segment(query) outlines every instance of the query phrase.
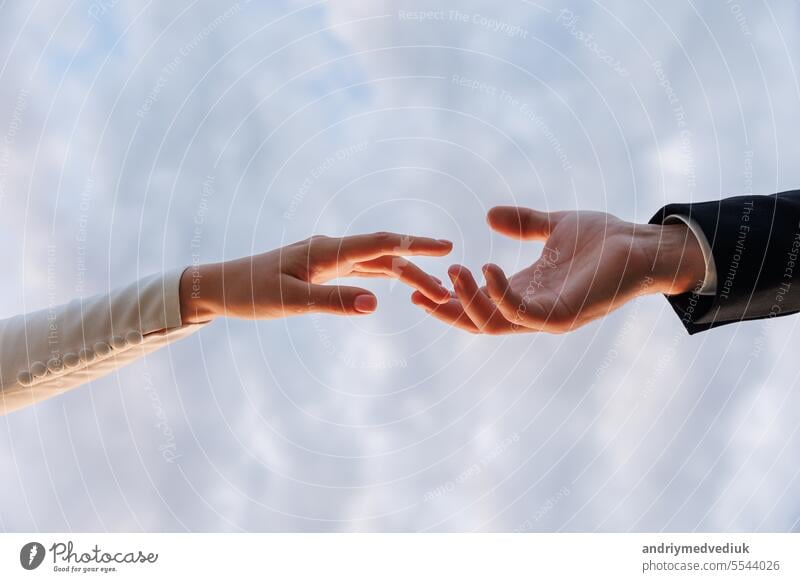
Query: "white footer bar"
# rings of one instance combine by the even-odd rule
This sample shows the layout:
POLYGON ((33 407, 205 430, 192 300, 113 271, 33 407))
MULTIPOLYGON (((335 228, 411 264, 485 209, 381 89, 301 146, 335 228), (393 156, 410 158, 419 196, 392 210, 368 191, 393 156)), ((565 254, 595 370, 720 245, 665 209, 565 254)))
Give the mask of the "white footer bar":
POLYGON ((796 534, 63 534, 30 534, 0 534, 0 580, 162 580, 217 579, 229 581, 271 580, 307 582, 312 580, 383 581, 441 580, 450 581, 615 580, 672 580, 767 581, 800 580, 800 537, 796 534))

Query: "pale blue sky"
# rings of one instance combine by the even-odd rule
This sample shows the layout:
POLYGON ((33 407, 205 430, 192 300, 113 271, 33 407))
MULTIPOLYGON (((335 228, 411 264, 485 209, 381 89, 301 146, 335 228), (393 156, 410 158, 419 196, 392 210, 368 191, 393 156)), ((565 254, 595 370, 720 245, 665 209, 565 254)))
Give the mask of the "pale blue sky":
MULTIPOLYGON (((644 222, 666 201, 706 200, 750 191, 761 194, 800 187, 796 128, 800 126, 798 3, 780 3, 458 2, 447 8, 432 2, 98 2, 3 2, 0 11, 0 250, 7 278, 0 317, 38 308, 190 262, 195 251, 207 262, 265 250, 311 235, 397 230, 453 239, 452 259, 420 261, 439 277, 453 261, 475 268, 490 260, 510 269, 533 261, 539 247, 500 239, 486 229, 484 211, 495 204, 601 209, 644 222), (54 248, 57 291, 47 289, 48 248, 54 248)), ((369 282, 381 301, 379 313, 356 321, 323 317, 271 322, 218 321, 198 334, 88 387, 0 420, 0 458, 5 476, 0 501, 0 530, 462 531, 797 530, 800 517, 797 358, 791 356, 798 318, 726 327, 689 338, 662 297, 647 298, 569 336, 475 337, 445 328, 411 306, 404 286, 369 282)))

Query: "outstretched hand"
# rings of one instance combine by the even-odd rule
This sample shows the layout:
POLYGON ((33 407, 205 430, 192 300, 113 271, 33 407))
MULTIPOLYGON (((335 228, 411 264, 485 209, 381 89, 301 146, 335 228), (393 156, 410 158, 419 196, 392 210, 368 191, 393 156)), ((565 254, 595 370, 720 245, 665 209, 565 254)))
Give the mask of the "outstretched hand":
POLYGON ((360 287, 323 285, 334 279, 344 277, 382 277, 398 279, 414 288, 431 303, 449 301, 450 293, 441 285, 441 281, 423 271, 404 257, 409 256, 444 256, 452 250, 452 243, 448 241, 383 232, 339 238, 317 236, 262 254, 222 263, 191 267, 184 272, 181 281, 181 313, 184 324, 208 321, 217 316, 224 316, 251 319, 271 319, 312 312, 351 315, 372 313, 377 307, 377 298, 369 291, 360 287))
POLYGON ((646 293, 678 294, 691 290, 705 275, 705 264, 699 244, 685 225, 646 225, 629 223, 607 213, 587 211, 542 212, 521 207, 495 207, 488 213, 488 222, 492 229, 508 237, 529 241, 545 241, 545 246, 538 260, 509 278, 499 266, 487 263, 483 269, 486 285, 480 288, 470 270, 457 264, 447 271, 454 285, 454 292, 446 304, 432 301, 422 293, 414 292, 412 301, 440 320, 473 333, 499 334, 542 331, 560 333, 575 329, 607 314, 638 295, 646 293))

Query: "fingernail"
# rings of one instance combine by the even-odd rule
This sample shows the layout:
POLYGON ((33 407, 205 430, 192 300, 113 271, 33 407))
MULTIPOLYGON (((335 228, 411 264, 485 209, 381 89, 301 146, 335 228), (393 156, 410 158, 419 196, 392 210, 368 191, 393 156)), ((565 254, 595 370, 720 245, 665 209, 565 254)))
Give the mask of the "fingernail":
POLYGON ((375 296, 367 294, 362 294, 357 296, 354 301, 354 307, 356 311, 363 313, 371 313, 375 311, 377 307, 377 300, 375 296))
POLYGON ((438 242, 442 244, 450 245, 454 244, 450 241, 446 239, 438 239, 438 242))

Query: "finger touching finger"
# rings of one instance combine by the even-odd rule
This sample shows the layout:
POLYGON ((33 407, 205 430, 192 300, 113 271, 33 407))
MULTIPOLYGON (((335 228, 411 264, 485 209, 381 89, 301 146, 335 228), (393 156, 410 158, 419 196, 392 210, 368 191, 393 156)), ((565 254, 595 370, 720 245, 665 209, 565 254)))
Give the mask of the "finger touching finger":
POLYGON ((414 288, 436 303, 445 303, 451 299, 450 292, 443 287, 440 280, 427 273, 413 263, 402 257, 390 256, 385 256, 371 261, 359 263, 355 266, 355 275, 364 274, 379 274, 383 276, 396 279, 414 288))
POLYGON ((475 334, 479 333, 479 330, 466 314, 460 302, 454 298, 443 304, 438 304, 432 301, 416 290, 411 297, 412 303, 423 309, 432 316, 446 324, 475 334))

